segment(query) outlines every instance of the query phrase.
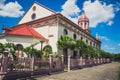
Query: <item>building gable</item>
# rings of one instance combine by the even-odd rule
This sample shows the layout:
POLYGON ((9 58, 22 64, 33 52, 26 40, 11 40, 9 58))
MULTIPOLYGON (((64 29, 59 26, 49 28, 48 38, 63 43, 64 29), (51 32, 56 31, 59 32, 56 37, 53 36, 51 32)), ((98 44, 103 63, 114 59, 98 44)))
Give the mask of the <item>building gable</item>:
POLYGON ((18 23, 19 24, 21 24, 31 21, 45 17, 50 15, 55 14, 55 12, 51 10, 36 2, 34 2, 27 12, 26 12, 22 18, 18 23))

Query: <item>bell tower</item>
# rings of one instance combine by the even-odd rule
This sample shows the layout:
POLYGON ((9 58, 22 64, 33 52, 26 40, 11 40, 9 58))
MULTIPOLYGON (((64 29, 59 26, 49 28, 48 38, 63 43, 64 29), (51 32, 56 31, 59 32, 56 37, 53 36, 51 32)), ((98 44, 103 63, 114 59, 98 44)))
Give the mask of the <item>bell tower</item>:
POLYGON ((78 19, 78 23, 79 27, 80 27, 88 33, 90 33, 89 26, 89 20, 86 15, 84 10, 83 9, 82 14, 78 19))
POLYGON ((100 40, 100 35, 99 37, 98 33, 96 33, 96 39, 99 40, 100 40))

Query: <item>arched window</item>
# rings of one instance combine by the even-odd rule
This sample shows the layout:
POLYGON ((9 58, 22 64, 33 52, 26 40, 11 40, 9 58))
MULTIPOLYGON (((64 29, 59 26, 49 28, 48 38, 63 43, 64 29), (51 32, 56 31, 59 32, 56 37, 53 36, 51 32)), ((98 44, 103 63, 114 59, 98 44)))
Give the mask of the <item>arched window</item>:
POLYGON ((73 59, 76 59, 77 57, 77 51, 73 51, 73 59))
POLYGON ((85 21, 84 25, 86 26, 87 23, 85 21))
POLYGON ((81 27, 83 25, 81 22, 81 27))
POLYGON ((36 6, 34 6, 33 9, 34 12, 36 10, 36 6))
POLYGON ((16 46, 16 50, 22 50, 23 49, 23 45, 21 44, 17 44, 16 46))
POLYGON ((44 57, 49 57, 50 54, 52 54, 52 47, 49 45, 48 45, 44 47, 43 50, 44 53, 43 54, 44 57))
POLYGON ((88 40, 86 38, 86 43, 88 43, 88 40))
POLYGON ((92 42, 90 40, 90 44, 92 47, 92 42))
POLYGON ((23 45, 21 44, 17 44, 15 50, 16 48, 16 54, 17 58, 19 58, 23 57, 23 50, 22 52, 23 48, 23 45))
POLYGON ((50 50, 48 51, 52 52, 52 47, 49 45, 48 45, 44 47, 43 50, 44 51, 50 50))
POLYGON ((94 48, 96 48, 96 44, 94 42, 94 48))
POLYGON ((77 39, 77 35, 75 34, 73 34, 73 38, 76 40, 77 39))
POLYGON ((81 40, 83 40, 83 37, 81 37, 81 40))
POLYGON ((34 12, 31 16, 32 19, 35 19, 36 18, 36 14, 34 12))
POLYGON ((64 28, 63 34, 66 35, 68 34, 68 31, 65 29, 64 28))

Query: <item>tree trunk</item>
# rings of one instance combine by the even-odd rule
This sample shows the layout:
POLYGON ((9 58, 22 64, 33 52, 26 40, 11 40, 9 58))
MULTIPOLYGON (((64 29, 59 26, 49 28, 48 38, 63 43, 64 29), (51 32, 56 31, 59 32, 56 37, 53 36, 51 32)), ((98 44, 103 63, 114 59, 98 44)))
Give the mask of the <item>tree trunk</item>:
POLYGON ((64 64, 67 65, 68 61, 68 49, 64 49, 63 51, 64 59, 64 64))

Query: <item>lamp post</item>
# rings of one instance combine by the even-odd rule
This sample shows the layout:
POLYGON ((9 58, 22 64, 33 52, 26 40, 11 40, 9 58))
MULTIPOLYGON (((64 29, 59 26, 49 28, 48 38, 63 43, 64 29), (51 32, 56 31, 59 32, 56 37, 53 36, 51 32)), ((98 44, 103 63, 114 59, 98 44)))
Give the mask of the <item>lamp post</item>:
POLYGON ((42 52, 42 48, 44 41, 40 41, 41 45, 41 50, 42 52))

